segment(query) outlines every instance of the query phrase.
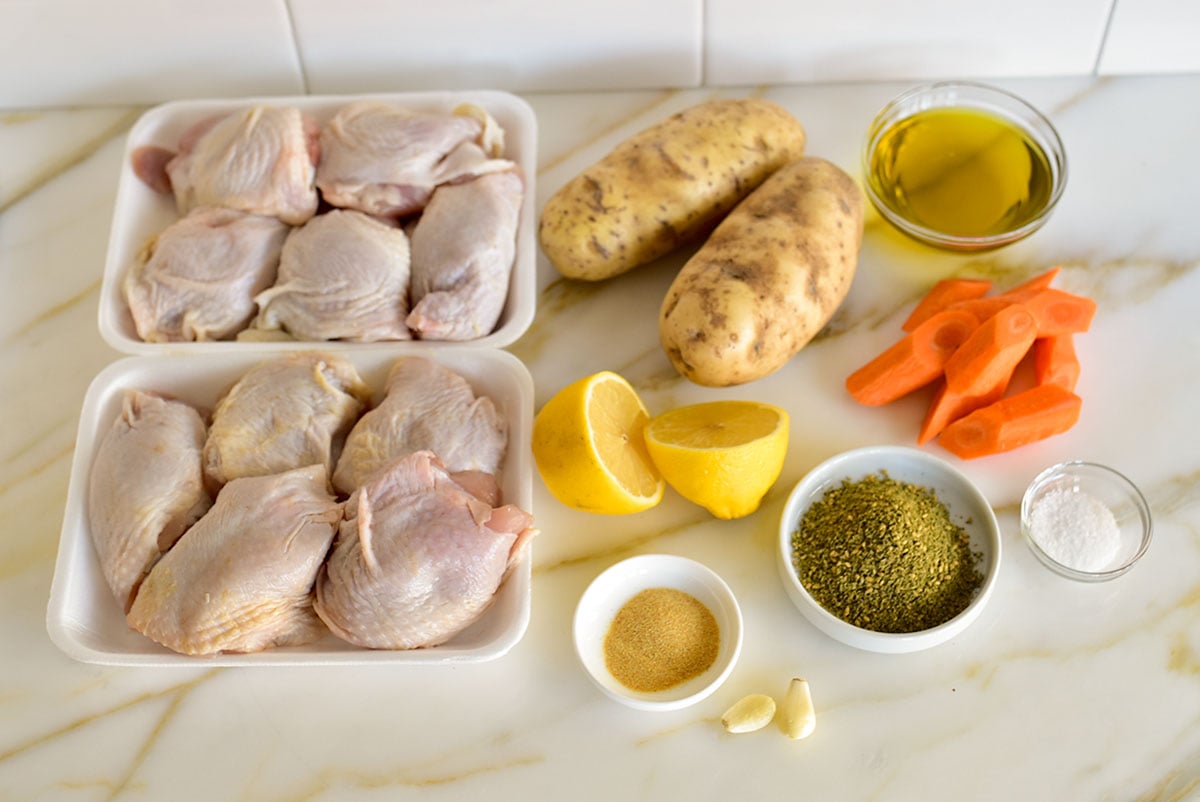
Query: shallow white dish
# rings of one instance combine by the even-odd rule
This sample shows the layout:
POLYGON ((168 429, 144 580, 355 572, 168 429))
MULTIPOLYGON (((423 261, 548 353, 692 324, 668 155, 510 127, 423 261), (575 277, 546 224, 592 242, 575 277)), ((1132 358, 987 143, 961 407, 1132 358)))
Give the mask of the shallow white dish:
MULTIPOLYGON (((518 164, 526 185, 517 231, 515 259, 506 303, 495 330, 485 337, 456 345, 503 347, 516 341, 532 322, 536 304, 536 279, 535 202, 537 163, 537 121, 529 104, 512 94, 495 91, 432 92, 334 96, 296 96, 174 101, 152 108, 137 121, 129 133, 121 167, 100 296, 98 322, 102 337, 114 348, 125 353, 268 351, 305 350, 317 346, 330 349, 362 349, 370 345, 339 342, 266 342, 146 343, 139 338, 121 291, 121 280, 145 241, 179 218, 173 196, 156 193, 134 174, 130 154, 142 145, 155 145, 174 150, 182 133, 198 120, 263 103, 294 106, 323 123, 343 105, 356 100, 378 99, 421 111, 450 111, 461 103, 472 103, 486 109, 505 130, 505 156, 518 164)), ((423 343, 423 347, 434 347, 437 343, 423 343)))
MULTIPOLYGON (((331 635, 312 645, 274 649, 258 653, 192 657, 174 653, 129 628, 101 573, 91 539, 86 510, 89 475, 97 443, 119 413, 124 388, 163 392, 211 411, 219 396, 252 366, 283 355, 245 350, 234 353, 129 357, 109 365, 92 381, 83 403, 59 547, 47 613, 47 628, 52 641, 69 656, 82 662, 129 666, 425 664, 484 661, 501 656, 519 641, 527 628, 530 612, 531 558, 530 553, 512 570, 498 592, 495 602, 482 618, 443 646, 409 651, 362 650, 331 635)), ((509 353, 497 350, 446 346, 419 350, 411 346, 342 351, 338 355, 354 364, 379 401, 388 369, 401 353, 417 354, 439 361, 468 378, 476 393, 490 396, 509 423, 509 445, 500 477, 504 500, 532 512, 532 465, 527 446, 532 428, 533 382, 525 366, 509 353)))
POLYGON ((780 574, 789 597, 809 622, 824 633, 846 644, 863 650, 886 653, 903 653, 923 650, 945 642, 958 635, 976 620, 993 592, 1001 562, 1001 543, 996 516, 987 500, 970 480, 947 462, 917 449, 897 446, 881 446, 856 449, 834 456, 812 469, 792 490, 781 518, 777 554, 780 574), (978 567, 985 579, 968 607, 952 619, 934 628, 912 633, 882 633, 854 626, 826 610, 802 585, 792 564, 792 536, 808 507, 845 479, 858 480, 883 471, 896 480, 931 488, 950 511, 951 520, 968 532, 971 551, 983 554, 978 567))
POLYGON ((684 557, 657 554, 633 557, 613 565, 595 578, 581 597, 575 612, 573 629, 576 653, 585 671, 596 686, 609 697, 636 709, 651 711, 677 710, 694 704, 709 696, 727 679, 738 659, 742 644, 742 618, 739 606, 730 588, 719 576, 702 564, 684 557), (659 587, 673 588, 690 594, 706 606, 716 619, 720 634, 718 654, 712 666, 701 674, 677 686, 655 693, 638 692, 625 687, 608 671, 604 654, 604 641, 612 621, 621 607, 640 591, 659 587))

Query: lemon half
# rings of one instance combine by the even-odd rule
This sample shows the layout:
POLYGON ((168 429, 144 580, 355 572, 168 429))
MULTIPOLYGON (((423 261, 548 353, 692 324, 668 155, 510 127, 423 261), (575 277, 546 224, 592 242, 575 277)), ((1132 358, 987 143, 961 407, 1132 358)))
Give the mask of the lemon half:
POLYGON ((741 518, 754 512, 781 473, 788 447, 789 417, 784 410, 768 404, 749 401, 719 401, 679 407, 651 419, 645 430, 646 446, 655 465, 668 484, 684 497, 722 519, 741 518))
POLYGON ((651 508, 662 500, 665 484, 647 451, 643 433, 649 418, 648 411, 633 387, 622 376, 610 371, 602 371, 580 380, 562 389, 545 404, 535 418, 532 436, 532 450, 542 479, 552 495, 567 506, 584 511, 607 514, 627 514, 651 508))

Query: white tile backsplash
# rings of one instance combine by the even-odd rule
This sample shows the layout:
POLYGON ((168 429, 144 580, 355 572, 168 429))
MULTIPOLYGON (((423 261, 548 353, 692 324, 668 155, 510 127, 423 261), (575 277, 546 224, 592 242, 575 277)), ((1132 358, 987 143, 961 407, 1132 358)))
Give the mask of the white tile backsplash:
POLYGON ((706 84, 714 87, 858 80, 909 80, 1200 71, 1200 0, 844 0, 835 4, 801 0, 481 0, 345 0, 108 0, 0 0, 0 108, 152 103, 175 98, 493 88, 517 92, 682 88, 706 84))
POLYGON ((1098 68, 1100 74, 1140 74, 1164 72, 1200 72, 1200 3, 1195 0, 1117 0, 1116 5, 1098 68))
POLYGON ((1101 45, 1112 0, 905 0, 845 0, 835 3, 799 2, 792 0, 707 0, 705 35, 705 83, 725 85, 862 80, 915 79, 1091 74, 1101 45))
POLYGON ((331 3, 326 0, 289 0, 309 90, 318 93, 487 88, 514 91, 615 89, 697 86, 700 81, 703 0, 574 0, 563 2, 544 0, 446 0, 418 4, 388 0, 356 0, 352 3, 331 3))
POLYGON ((296 93, 304 90, 284 0, 106 0, 0 0, 0 107, 91 105, 114 103, 149 103, 184 97, 296 93))

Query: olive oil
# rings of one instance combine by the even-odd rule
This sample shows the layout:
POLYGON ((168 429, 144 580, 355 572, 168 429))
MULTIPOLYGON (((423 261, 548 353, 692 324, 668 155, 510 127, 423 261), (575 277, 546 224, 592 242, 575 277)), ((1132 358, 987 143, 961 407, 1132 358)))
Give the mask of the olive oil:
POLYGON ((1053 193, 1053 173, 1047 154, 1030 135, 1010 120, 982 110, 967 108, 936 108, 922 111, 900 120, 881 135, 869 159, 869 180, 877 196, 901 217, 918 226, 955 237, 969 238, 993 236, 1017 229, 1041 215, 1053 193))

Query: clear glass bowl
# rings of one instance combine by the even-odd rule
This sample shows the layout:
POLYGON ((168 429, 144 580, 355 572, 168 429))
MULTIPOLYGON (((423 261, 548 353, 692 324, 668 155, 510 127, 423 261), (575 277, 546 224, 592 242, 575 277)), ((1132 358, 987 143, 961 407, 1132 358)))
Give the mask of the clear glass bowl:
MULTIPOLYGON (((1044 564, 1062 576, 1081 581, 1105 581, 1123 575, 1146 553, 1152 538, 1152 519, 1149 506, 1139 489, 1124 475, 1103 465, 1081 461, 1072 461, 1052 466, 1037 476, 1026 490, 1021 503, 1021 528, 1024 539, 1035 556, 1044 564), (1063 562, 1050 552, 1058 550, 1049 543, 1039 542, 1039 535, 1044 539, 1046 535, 1036 531, 1035 520, 1040 505, 1054 503, 1048 500, 1052 494, 1083 494, 1103 504, 1112 514, 1116 527, 1113 555, 1093 570, 1063 562)), ((1097 532, 1080 532, 1075 524, 1082 524, 1090 516, 1084 516, 1062 529, 1074 528, 1078 534, 1096 540, 1097 532)))
POLYGON ((862 154, 866 193, 881 216, 903 233, 920 242, 953 251, 968 252, 989 250, 1021 240, 1042 227, 1059 201, 1067 181, 1067 163, 1064 145, 1052 123, 1038 110, 1017 96, 998 88, 971 82, 939 82, 913 88, 894 98, 878 113, 869 127, 862 154), (1026 133, 1045 155, 1050 171, 1050 191, 1045 205, 1036 215, 1017 227, 987 236, 960 236, 934 229, 907 217, 904 211, 893 205, 872 168, 874 156, 882 138, 897 124, 918 113, 939 108, 965 108, 986 112, 1013 123, 1026 133))

